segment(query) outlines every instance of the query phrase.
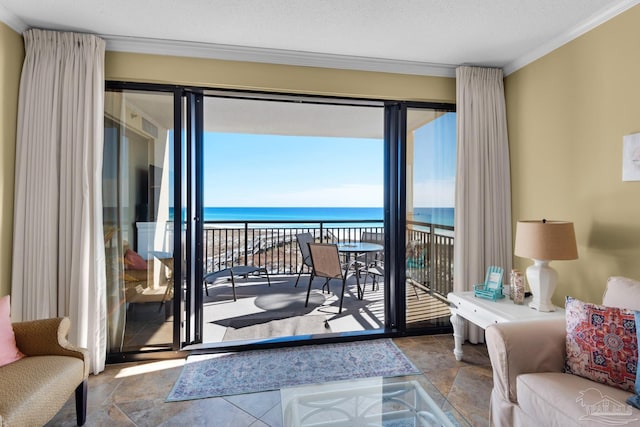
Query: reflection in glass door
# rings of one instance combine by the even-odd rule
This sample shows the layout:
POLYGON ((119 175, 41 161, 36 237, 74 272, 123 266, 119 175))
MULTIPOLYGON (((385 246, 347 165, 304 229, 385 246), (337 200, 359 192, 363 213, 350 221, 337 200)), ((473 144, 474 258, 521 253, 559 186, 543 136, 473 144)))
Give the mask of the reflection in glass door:
POLYGON ((421 328, 433 326, 447 326, 450 314, 446 300, 447 293, 453 290, 453 260, 456 162, 456 113, 451 111, 410 108, 407 110, 406 155, 406 316, 407 328, 421 328))
POLYGON ((112 354, 163 349, 171 349, 174 342, 173 313, 174 290, 173 227, 173 156, 174 98, 173 93, 123 91, 119 92, 107 91, 105 95, 105 129, 103 175, 103 207, 107 272, 108 342, 107 353, 112 354))

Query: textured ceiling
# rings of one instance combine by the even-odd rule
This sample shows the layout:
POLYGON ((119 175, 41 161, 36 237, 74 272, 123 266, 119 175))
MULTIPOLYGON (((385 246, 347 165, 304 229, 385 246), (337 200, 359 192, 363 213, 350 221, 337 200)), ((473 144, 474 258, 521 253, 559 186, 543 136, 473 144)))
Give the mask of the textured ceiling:
MULTIPOLYGON (((507 73, 545 54, 597 25, 637 4, 640 0, 54 0, 0 0, 0 19, 20 33, 30 27, 95 33, 107 39, 107 50, 115 50, 317 66, 437 75, 455 75, 455 66, 464 64, 503 67, 507 73)), ((352 109, 320 107, 315 105, 295 106, 285 103, 243 102, 241 109, 234 100, 208 99, 208 117, 218 117, 207 122, 207 130, 334 136, 333 129, 347 136, 380 137, 380 110, 368 108, 352 109), (335 123, 359 123, 361 127, 349 126, 329 126, 308 119, 321 116, 335 123), (286 117, 285 123, 272 117, 286 117)), ((165 126, 171 127, 171 107, 163 108, 157 97, 148 99, 143 95, 133 95, 128 101, 165 126)), ((416 124, 433 119, 414 113, 416 124)))
POLYGON ((190 48, 197 48, 197 56, 221 57, 243 53, 260 61, 287 63, 323 59, 328 66, 336 66, 332 60, 339 58, 346 68, 358 67, 349 62, 365 64, 369 62, 397 66, 400 73, 402 63, 414 65, 417 74, 429 74, 419 65, 432 65, 436 75, 451 73, 456 65, 465 64, 505 67, 508 71, 549 51, 585 31, 638 3, 637 0, 330 0, 15 0, 0 0, 0 19, 18 31, 31 27, 98 33, 107 39, 107 48, 111 50, 148 51, 153 53, 172 48, 188 53, 190 48), (269 54, 263 58, 260 52, 269 54))

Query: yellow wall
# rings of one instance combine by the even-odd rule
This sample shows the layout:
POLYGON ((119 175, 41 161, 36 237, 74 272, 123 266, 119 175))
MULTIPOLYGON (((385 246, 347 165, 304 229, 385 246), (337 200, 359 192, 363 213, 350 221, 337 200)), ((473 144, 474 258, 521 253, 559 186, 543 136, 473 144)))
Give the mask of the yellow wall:
POLYGON ((20 74, 24 57, 24 48, 22 37, 4 24, 0 22, 0 86, 1 90, 0 103, 0 297, 10 293, 11 270, 12 257, 13 219, 14 169, 17 110, 20 74))
MULTIPOLYGON (((554 302, 560 305, 567 294, 595 302, 600 301, 606 278, 611 275, 623 275, 640 279, 640 182, 621 182, 622 136, 640 131, 640 8, 639 5, 507 77, 505 82, 511 155, 514 231, 516 220, 542 218, 571 220, 575 222, 580 259, 575 261, 558 261, 551 263, 561 274, 554 302)), ((106 52, 106 78, 112 80, 166 83, 298 93, 444 102, 455 102, 455 79, 303 67, 111 52, 106 52)), ((13 171, 17 92, 23 45, 19 35, 0 23, 0 86, 3 90, 0 132, 0 151, 1 157, 0 193, 3 205, 0 214, 0 295, 9 292, 13 171)), ((515 266, 525 268, 531 261, 515 257, 515 266)))
MULTIPOLYGON (((569 295, 593 302, 601 302, 607 276, 622 275, 640 280, 640 182, 621 182, 622 142, 624 135, 640 131, 640 7, 637 6, 507 77, 505 83, 512 175, 512 195, 514 235, 516 219, 548 219, 572 220, 575 224, 579 256, 577 261, 556 261, 551 264, 559 273, 558 287, 554 296, 554 304, 564 305, 564 296, 569 295)), ((522 269, 531 264, 530 260, 514 257, 515 265, 522 269)))
POLYGON ((455 102, 455 78, 446 78, 356 71, 242 62, 114 52, 107 52, 105 60, 105 72, 107 80, 177 84, 221 88, 229 88, 280 92, 368 98, 442 102, 455 102))
MULTIPOLYGON (((107 52, 105 60, 105 76, 109 80, 179 84, 220 88, 226 88, 370 98, 446 102, 455 102, 455 79, 394 74, 288 66, 153 55, 107 52)), ((0 199, 2 203, 0 211, 0 296, 10 293, 14 171, 17 104, 20 73, 24 57, 24 47, 22 36, 0 22, 0 87, 2 91, 2 102, 0 106, 0 199)))

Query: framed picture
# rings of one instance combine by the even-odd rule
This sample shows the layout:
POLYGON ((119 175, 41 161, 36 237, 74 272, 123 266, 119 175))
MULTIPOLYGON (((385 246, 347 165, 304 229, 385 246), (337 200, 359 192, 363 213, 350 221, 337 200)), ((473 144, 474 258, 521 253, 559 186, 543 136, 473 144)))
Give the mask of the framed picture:
POLYGON ((489 267, 486 275, 485 284, 486 289, 494 290, 502 288, 502 278, 503 272, 502 268, 496 267, 489 267))
POLYGON ((495 266, 490 266, 487 271, 484 283, 474 285, 474 293, 476 297, 486 298, 494 301, 504 297, 502 290, 503 290, 502 282, 503 276, 503 268, 495 266))
POLYGON ((622 171, 622 181, 640 181, 640 133, 636 133, 634 134, 626 135, 623 139, 623 148, 622 171))

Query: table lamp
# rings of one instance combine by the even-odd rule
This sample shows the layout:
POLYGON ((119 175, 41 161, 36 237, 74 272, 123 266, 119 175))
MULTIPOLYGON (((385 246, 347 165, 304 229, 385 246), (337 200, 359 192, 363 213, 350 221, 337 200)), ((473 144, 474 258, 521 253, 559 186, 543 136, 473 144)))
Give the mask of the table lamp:
POLYGON ((572 260, 578 258, 574 227, 572 222, 544 220, 529 220, 517 222, 514 254, 518 256, 533 259, 534 264, 526 269, 526 276, 533 298, 530 307, 543 312, 555 311, 555 307, 550 300, 556 288, 557 272, 549 266, 550 261, 557 260, 572 260))

